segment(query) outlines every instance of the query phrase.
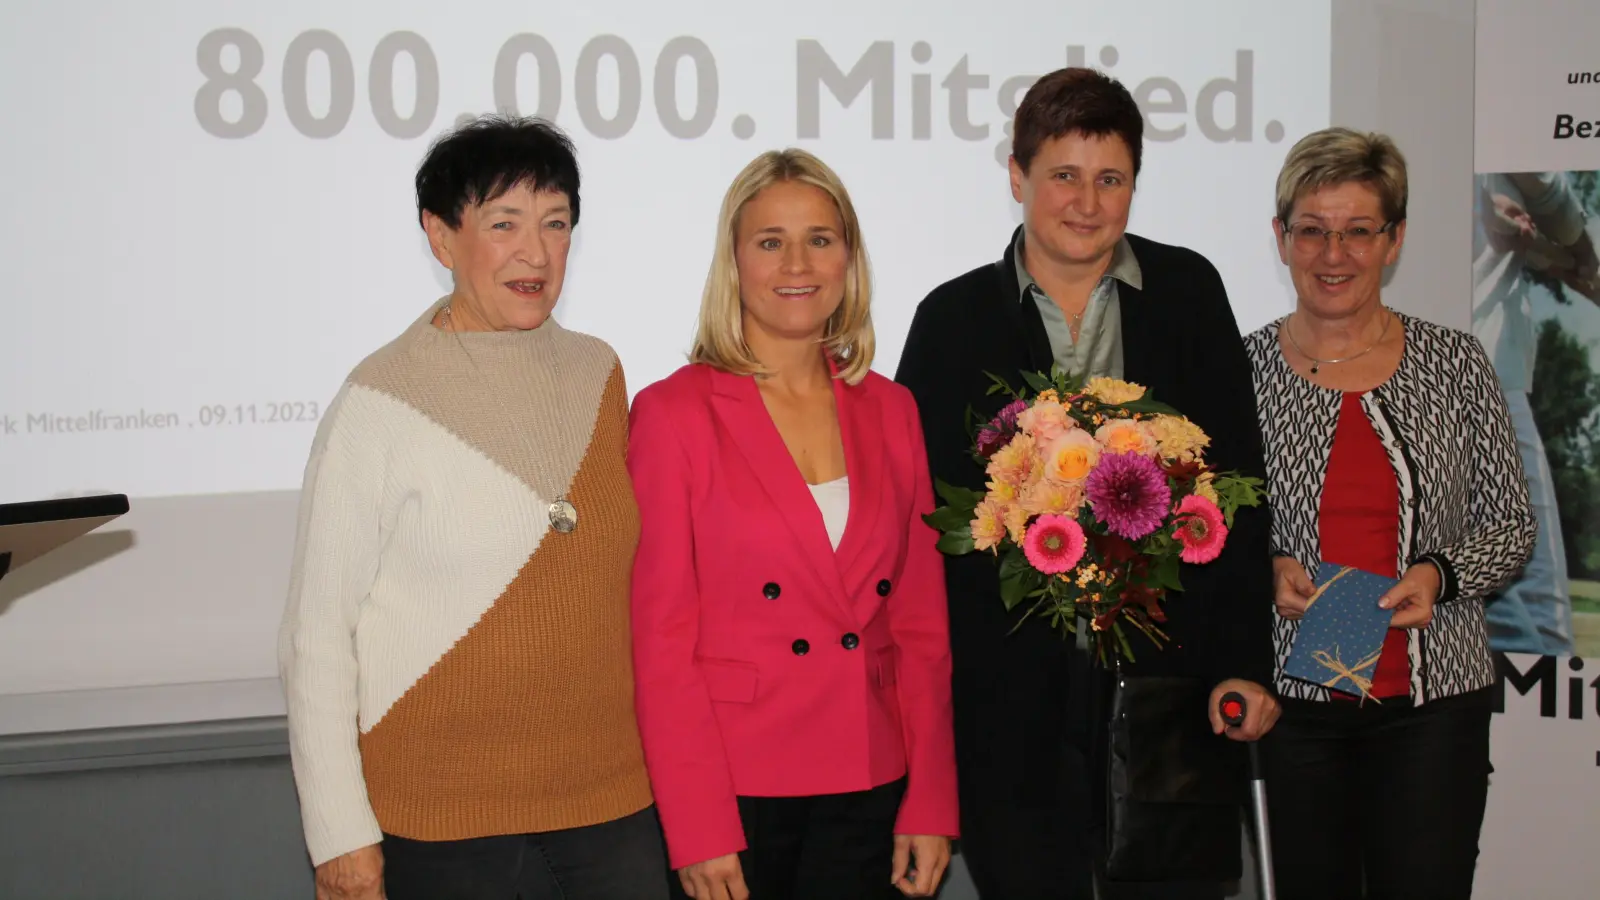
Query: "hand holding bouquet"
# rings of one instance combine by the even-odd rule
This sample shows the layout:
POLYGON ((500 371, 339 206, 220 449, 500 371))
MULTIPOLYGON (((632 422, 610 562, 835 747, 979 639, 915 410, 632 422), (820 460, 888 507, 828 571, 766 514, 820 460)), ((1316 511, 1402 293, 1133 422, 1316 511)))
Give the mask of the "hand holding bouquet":
POLYGON ((1181 591, 1180 563, 1207 564, 1221 553, 1238 507, 1260 505, 1264 496, 1262 480, 1213 470, 1203 459, 1210 438, 1182 414, 1149 398, 1141 385, 1099 377, 1084 383, 1054 368, 1049 376, 1024 372, 1031 398, 994 376, 990 393, 1004 392, 1014 399, 993 419, 977 429, 973 453, 988 475, 986 493, 936 483, 944 505, 924 519, 942 533, 938 548, 951 556, 984 551, 998 557, 1001 597, 1008 610, 1031 601, 1027 616, 1041 615, 1063 633, 1076 634, 1081 619, 1091 628, 1097 661, 1107 666, 1113 656, 1134 657, 1122 624, 1137 628, 1159 646, 1164 640, 1162 602, 1169 591, 1181 591))

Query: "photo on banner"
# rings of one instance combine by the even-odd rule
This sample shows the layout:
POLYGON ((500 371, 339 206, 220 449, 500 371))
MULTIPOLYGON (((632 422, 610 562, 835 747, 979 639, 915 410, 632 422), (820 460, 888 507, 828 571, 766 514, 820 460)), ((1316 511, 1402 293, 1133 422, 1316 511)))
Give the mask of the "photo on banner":
POLYGON ((1488 606, 1491 647, 1503 652, 1585 656, 1600 656, 1600 269, 1595 248, 1600 241, 1600 171, 1479 173, 1474 181, 1473 330, 1491 354, 1511 415, 1540 532, 1533 557, 1518 579, 1500 592, 1488 606))

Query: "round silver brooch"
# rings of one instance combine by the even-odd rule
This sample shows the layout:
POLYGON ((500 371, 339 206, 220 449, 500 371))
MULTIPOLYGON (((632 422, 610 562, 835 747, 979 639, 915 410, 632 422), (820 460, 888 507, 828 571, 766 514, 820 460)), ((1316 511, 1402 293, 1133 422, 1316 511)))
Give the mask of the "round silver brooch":
POLYGON ((550 504, 548 512, 551 525, 557 531, 561 533, 570 533, 574 531, 578 522, 578 516, 577 511, 573 504, 564 499, 560 499, 550 504))

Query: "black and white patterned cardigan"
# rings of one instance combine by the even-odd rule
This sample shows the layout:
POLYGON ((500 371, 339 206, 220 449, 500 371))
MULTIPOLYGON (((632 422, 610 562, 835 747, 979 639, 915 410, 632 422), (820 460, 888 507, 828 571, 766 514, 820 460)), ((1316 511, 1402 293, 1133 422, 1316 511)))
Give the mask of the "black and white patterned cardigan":
MULTIPOLYGON (((1484 597, 1511 580, 1531 556, 1537 528, 1510 418, 1491 364, 1479 341, 1464 332, 1398 314, 1405 331, 1405 347, 1394 376, 1362 397, 1362 407, 1384 445, 1398 482, 1400 500, 1399 551, 1402 566, 1430 560, 1442 572, 1442 588, 1431 625, 1408 632, 1412 700, 1417 705, 1489 686, 1495 678, 1485 623, 1484 597)), ((1314 574, 1320 561, 1319 514, 1321 496, 1342 399, 1342 392, 1317 386, 1296 374, 1283 357, 1277 338, 1282 318, 1247 336, 1266 456, 1274 554, 1292 556, 1314 574)), ((1279 618, 1275 628, 1277 689, 1283 697, 1328 700, 1328 689, 1282 675, 1299 623, 1279 618)))

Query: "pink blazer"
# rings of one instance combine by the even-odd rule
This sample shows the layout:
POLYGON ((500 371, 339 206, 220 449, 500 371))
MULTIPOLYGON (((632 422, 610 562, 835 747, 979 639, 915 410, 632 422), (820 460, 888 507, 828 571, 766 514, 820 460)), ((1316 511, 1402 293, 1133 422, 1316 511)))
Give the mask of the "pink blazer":
POLYGON ((835 553, 819 510, 766 409, 753 380, 694 364, 639 392, 632 409, 628 459, 643 526, 631 584, 637 709, 646 761, 674 869, 747 848, 735 796, 798 796, 866 790, 909 775, 895 833, 958 836, 947 611, 937 533, 919 518, 934 506, 918 413, 908 390, 874 373, 856 387, 834 382, 849 479, 849 519, 835 553))

